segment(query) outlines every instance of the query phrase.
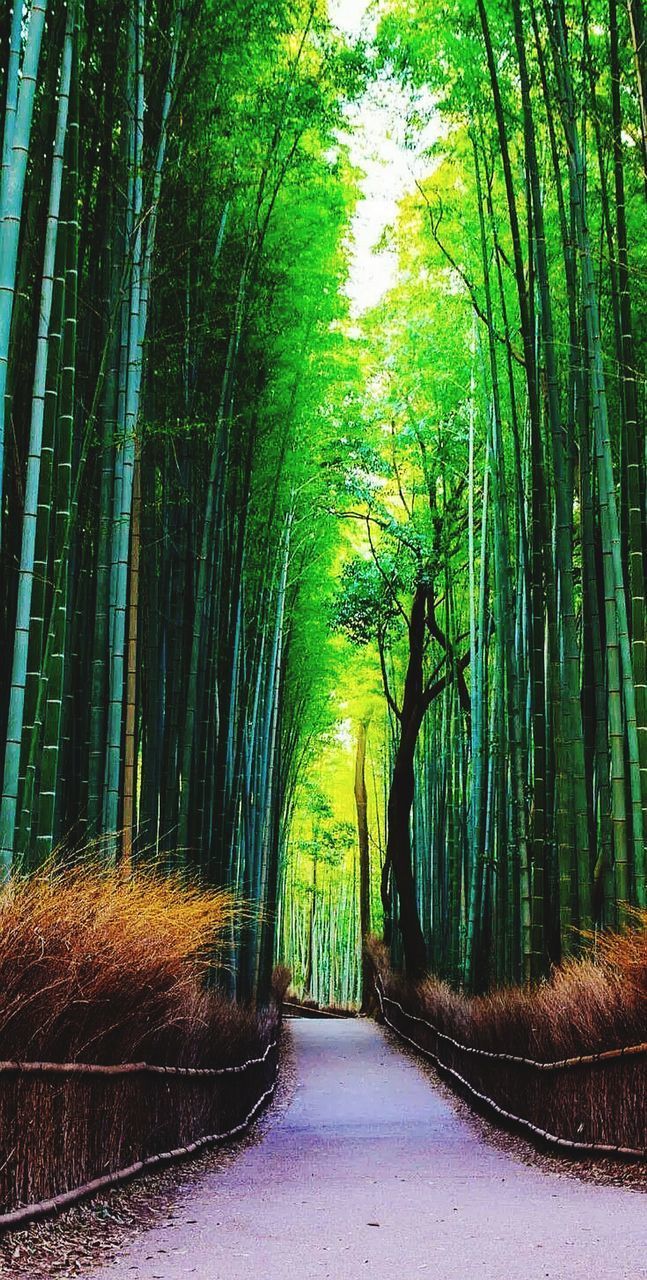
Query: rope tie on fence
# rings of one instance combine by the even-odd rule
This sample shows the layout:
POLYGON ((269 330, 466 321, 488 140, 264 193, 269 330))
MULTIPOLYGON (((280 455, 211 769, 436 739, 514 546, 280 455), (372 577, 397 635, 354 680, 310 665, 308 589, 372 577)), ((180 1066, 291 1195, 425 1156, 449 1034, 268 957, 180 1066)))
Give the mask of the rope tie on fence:
MULTIPOLYGON (((438 1070, 450 1076, 475 1099, 506 1121, 520 1127, 554 1147, 574 1152, 646 1160, 647 1148, 633 1148, 617 1145, 592 1142, 576 1141, 556 1135, 503 1108, 490 1097, 477 1089, 469 1081, 430 1050, 425 1048, 399 1028, 387 1015, 385 1007, 386 1003, 393 1005, 401 1010, 404 1015, 427 1026, 431 1031, 457 1048, 469 1052, 474 1052, 473 1047, 464 1045, 439 1031, 427 1020, 408 1013, 401 1004, 386 995, 379 974, 375 980, 375 987, 384 1021, 396 1034, 434 1064, 438 1070)), ((475 1050, 483 1056, 510 1062, 541 1066, 532 1060, 483 1050, 475 1050)), ((631 1046, 630 1053, 644 1051, 647 1046, 631 1046)), ((565 1059, 564 1065, 575 1065, 580 1059, 565 1059)), ((621 1052, 611 1051, 611 1057, 623 1056, 621 1052)), ((559 1067, 561 1063, 550 1063, 551 1068, 559 1067)), ((599 1054, 593 1060, 600 1060, 599 1054)))
POLYGON ((67 1063, 20 1061, 0 1061, 0 1074, 40 1074, 114 1076, 124 1076, 138 1074, 144 1074, 203 1079, 219 1077, 231 1074, 241 1074, 256 1065, 263 1064, 279 1042, 276 1037, 269 1042, 262 1056, 249 1059, 241 1064, 217 1068, 182 1067, 169 1065, 150 1064, 145 1062, 131 1063, 103 1064, 76 1062, 67 1063))
POLYGON ((378 982, 381 989, 382 999, 397 1008, 409 1020, 425 1026, 435 1035, 460 1051, 474 1056, 526 1066, 541 1071, 552 1071, 609 1061, 616 1058, 623 1058, 647 1054, 647 1042, 550 1061, 537 1060, 524 1056, 488 1050, 459 1041, 441 1030, 428 1020, 408 1011, 396 1000, 386 995, 380 976, 375 978, 375 985, 379 995, 378 982))

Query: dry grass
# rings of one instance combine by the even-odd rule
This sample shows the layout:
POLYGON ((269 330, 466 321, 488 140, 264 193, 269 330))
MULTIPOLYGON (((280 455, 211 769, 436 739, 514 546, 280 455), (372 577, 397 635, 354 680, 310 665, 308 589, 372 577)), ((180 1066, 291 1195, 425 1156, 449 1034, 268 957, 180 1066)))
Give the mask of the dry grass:
MULTIPOLYGON (((411 990, 402 978, 390 974, 385 949, 373 943, 371 954, 389 995, 444 1033, 469 1046, 547 1061, 557 1060, 647 1042, 647 914, 636 914, 633 927, 622 934, 608 934, 597 940, 595 958, 569 961, 555 970, 548 980, 531 989, 509 988, 471 999, 430 976, 411 990)), ((636 1148, 647 1148, 647 1075, 644 1056, 546 1074, 512 1064, 491 1062, 457 1051, 416 1023, 414 1029, 398 1013, 398 1024, 500 1105, 562 1137, 584 1141, 614 1143, 636 1148)))
POLYGON ((162 877, 149 869, 128 880, 97 862, 62 871, 49 868, 30 878, 15 881, 0 897, 0 1056, 9 1059, 64 1061, 122 1062, 143 1059, 166 1063, 218 1065, 259 1039, 256 1019, 203 985, 202 974, 241 910, 227 892, 196 887, 178 877, 162 877))
MULTIPOLYGON (((501 989, 484 996, 469 998, 433 977, 426 977, 412 992, 401 979, 390 978, 391 987, 398 986, 406 996, 438 1029, 469 1045, 547 1060, 594 1052, 647 1040, 647 914, 636 913, 635 926, 621 934, 606 934, 597 940, 597 957, 570 960, 552 972, 550 978, 531 989, 515 987, 501 989)), ((373 942, 370 950, 379 973, 388 972, 388 958, 382 945, 373 942)))
MULTIPOLYGON (((0 894, 0 1058, 7 1060, 116 1063, 144 1060, 159 1064, 220 1067, 258 1056, 277 1021, 276 1008, 263 1013, 238 1005, 204 982, 204 972, 241 916, 241 908, 231 895, 144 870, 129 880, 98 862, 84 862, 64 872, 51 867, 27 879, 17 879, 0 894)), ((46 1197, 159 1150, 186 1144, 203 1134, 231 1128, 245 1116, 272 1076, 272 1060, 243 1074, 207 1081, 143 1077, 78 1079, 7 1075, 0 1077, 0 1131, 4 1134, 0 1162, 0 1200, 5 1207, 46 1197)), ((274 986, 278 1004, 287 976, 279 975, 274 986)))

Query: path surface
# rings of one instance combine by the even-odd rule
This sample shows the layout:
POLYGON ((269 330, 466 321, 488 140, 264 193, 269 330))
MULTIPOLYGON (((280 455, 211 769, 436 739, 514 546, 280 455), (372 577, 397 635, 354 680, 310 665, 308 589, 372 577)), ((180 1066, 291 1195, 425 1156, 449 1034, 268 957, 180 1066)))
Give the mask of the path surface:
POLYGON ((245 1149, 225 1170, 206 1173, 194 1186, 181 1192, 172 1212, 173 1223, 144 1231, 116 1262, 85 1280, 299 1280, 414 1280, 418 1277, 434 1280, 584 1280, 636 1280, 647 1275, 647 1200, 640 1192, 585 1184, 532 1167, 484 1143, 411 1061, 389 1046, 380 1030, 371 1022, 303 1020, 293 1023, 298 1086, 288 1108, 257 1145, 245 1149))

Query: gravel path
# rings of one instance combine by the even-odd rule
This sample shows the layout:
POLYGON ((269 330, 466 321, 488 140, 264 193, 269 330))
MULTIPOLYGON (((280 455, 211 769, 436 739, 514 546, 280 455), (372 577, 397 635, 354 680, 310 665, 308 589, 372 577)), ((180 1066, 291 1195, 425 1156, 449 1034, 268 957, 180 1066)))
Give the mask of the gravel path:
POLYGON ((293 1023, 298 1083, 288 1108, 257 1145, 249 1147, 222 1172, 207 1172, 195 1185, 181 1192, 166 1223, 141 1234, 111 1266, 86 1276, 85 1280, 290 1280, 413 1280, 418 1276, 439 1280, 510 1280, 578 1280, 598 1276, 606 1280, 636 1280, 647 1275, 647 1218, 645 1198, 639 1191, 585 1183, 534 1168, 484 1142, 414 1064, 389 1045, 377 1025, 364 1020, 335 1021, 301 1020, 293 1023))

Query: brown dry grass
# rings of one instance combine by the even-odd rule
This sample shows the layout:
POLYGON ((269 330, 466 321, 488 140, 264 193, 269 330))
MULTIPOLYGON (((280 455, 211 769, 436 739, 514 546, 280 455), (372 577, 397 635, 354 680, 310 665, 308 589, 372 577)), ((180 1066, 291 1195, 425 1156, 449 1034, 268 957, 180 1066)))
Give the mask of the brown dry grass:
POLYGON ((199 887, 177 876, 160 876, 155 869, 139 871, 134 878, 123 878, 116 870, 88 860, 63 871, 50 866, 30 877, 13 881, 0 896, 0 1058, 29 1060, 119 1062, 144 1059, 165 1063, 217 1065, 238 1059, 260 1037, 257 1017, 204 986, 203 973, 242 910, 227 892, 199 887))
MULTIPOLYGON (((398 984, 407 997, 407 1008, 413 1004, 440 1030, 465 1043, 491 1050, 502 1050, 543 1060, 557 1059, 647 1041, 647 913, 634 913, 634 926, 620 934, 605 934, 597 939, 595 956, 570 960, 554 970, 548 979, 532 988, 509 987, 471 999, 430 975, 413 992, 398 984)), ((372 943, 372 955, 380 973, 388 972, 388 959, 381 945, 372 943)))

